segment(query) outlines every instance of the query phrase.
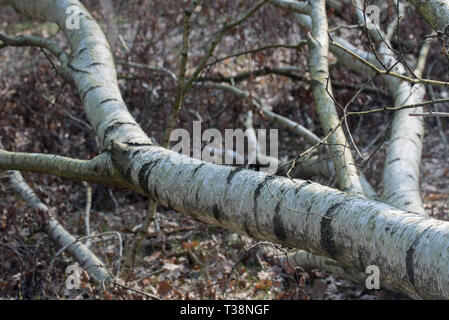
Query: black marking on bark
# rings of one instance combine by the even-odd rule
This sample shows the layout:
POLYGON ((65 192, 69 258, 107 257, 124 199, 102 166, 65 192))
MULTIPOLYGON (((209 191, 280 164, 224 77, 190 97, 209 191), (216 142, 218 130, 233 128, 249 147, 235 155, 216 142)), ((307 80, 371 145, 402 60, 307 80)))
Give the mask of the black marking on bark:
POLYGON ((295 194, 297 195, 299 192, 300 191, 305 187, 308 185, 312 184, 312 182, 308 180, 303 183, 297 188, 296 187, 295 194))
POLYGON ((233 169, 228 175, 226 183, 228 187, 230 183, 235 175, 240 171, 244 170, 245 169, 241 167, 237 167, 233 169))
POLYGON ((76 55, 78 55, 78 56, 82 54, 83 52, 87 50, 87 47, 83 47, 85 48, 80 49, 76 55))
POLYGON ((388 162, 388 165, 394 162, 401 160, 400 158, 395 158, 397 159, 394 159, 388 162))
POLYGON ((404 206, 407 206, 411 204, 411 202, 407 201, 408 202, 404 202, 404 206))
POLYGON ((217 222, 221 223, 223 216, 222 218, 222 213, 220 211, 218 204, 215 204, 213 207, 213 213, 214 217, 217 222))
POLYGON ((193 178, 202 167, 205 166, 205 163, 202 163, 199 165, 193 170, 192 177, 193 178))
MULTIPOLYGON (((244 170, 245 169, 241 167, 237 167, 233 169, 229 172, 229 173, 227 177, 226 182, 224 193, 224 198, 222 199, 226 199, 227 194, 232 180, 236 174, 240 171, 244 170)), ((225 215, 224 217, 221 218, 225 218, 225 215)))
POLYGON ((98 132, 98 129, 100 125, 103 121, 104 120, 100 120, 96 125, 95 128, 95 132, 99 133, 98 132))
MULTIPOLYGON (((313 205, 314 205, 314 203, 312 200, 310 204, 307 208, 306 211, 306 213, 311 213, 313 205)), ((306 221, 308 219, 309 215, 307 215, 306 217, 306 221)))
POLYGON ((416 249, 417 245, 418 245, 420 240, 422 237, 431 226, 429 226, 419 234, 417 235, 409 248, 406 253, 406 270, 408 278, 413 287, 415 287, 415 273, 413 259, 414 261, 414 256, 416 249))
POLYGON ((141 149, 137 149, 133 151, 131 155, 131 158, 133 158, 137 156, 138 154, 142 152, 142 151, 141 149))
POLYGON ((91 67, 101 65, 105 65, 103 63, 99 62, 94 62, 90 64, 86 67, 91 67))
POLYGON ((274 176, 268 175, 267 175, 263 181, 259 183, 254 192, 254 196, 253 200, 254 204, 254 216, 256 227, 257 230, 260 231, 258 213, 258 197, 260 196, 262 188, 263 188, 266 183, 275 178, 274 176))
POLYGON ((261 190, 266 183, 271 180, 275 178, 274 176, 267 175, 262 182, 259 183, 254 193, 254 199, 255 203, 257 203, 257 199, 260 195, 261 190))
POLYGON ((390 234, 393 235, 398 231, 399 227, 396 225, 395 224, 391 230, 390 234))
POLYGON ((120 118, 114 118, 110 120, 109 120, 106 125, 106 127, 108 127, 116 122, 120 122, 120 118))
POLYGON ((199 192, 201 188, 200 185, 197 189, 195 196, 196 202, 197 204, 199 202, 199 198, 200 192, 199 192))
POLYGON ((95 106, 95 108, 99 107, 99 106, 108 102, 121 102, 117 99, 113 98, 109 98, 107 99, 106 99, 102 101, 95 106))
POLYGON ((82 98, 83 102, 85 100, 87 93, 93 90, 102 87, 99 85, 95 85, 97 86, 93 86, 88 89, 83 93, 82 98))
POLYGON ((275 209, 275 213, 273 219, 274 232, 278 240, 283 241, 287 238, 287 236, 280 213, 280 202, 278 202, 275 209))
POLYGON ((138 175, 138 179, 140 187, 148 194, 149 194, 148 183, 149 177, 152 170, 157 164, 160 160, 161 159, 157 159, 156 161, 150 162, 144 164, 139 171, 138 175))
POLYGON ((74 71, 74 72, 78 72, 87 74, 91 74, 90 73, 88 70, 84 70, 76 67, 74 66, 70 63, 68 63, 68 67, 74 71))
MULTIPOLYGON (((196 167, 193 171, 192 174, 192 178, 196 175, 201 168, 205 166, 205 163, 202 163, 196 167)), ((195 198, 197 204, 199 201, 199 199, 200 191, 202 183, 200 183, 196 191, 195 198)))
POLYGON ((138 174, 138 179, 140 187, 147 193, 149 193, 148 185, 146 183, 145 185, 146 177, 146 173, 148 169, 149 169, 151 165, 155 165, 154 163, 148 162, 150 163, 145 163, 141 168, 138 174))
POLYGON ((392 198, 393 196, 397 195, 398 192, 396 191, 394 192, 393 192, 386 197, 386 200, 388 200, 392 198))
MULTIPOLYGON (((102 46, 108 50, 110 51, 110 47, 108 44, 101 42, 99 43, 93 43, 95 44, 90 43, 84 47, 80 49, 77 53, 74 54, 74 56, 78 56, 83 52, 87 50, 99 50, 95 48, 99 47, 97 46, 102 46)), ((90 34, 90 36, 94 36, 94 34, 90 34)))
POLYGON ((332 222, 335 215, 336 210, 346 202, 346 200, 344 200, 335 204, 328 208, 325 214, 321 219, 320 227, 321 237, 320 242, 323 248, 329 253, 331 257, 336 257, 338 253, 335 243, 334 234, 332 226, 332 222))
POLYGON ((132 142, 126 141, 128 142, 123 142, 127 145, 137 147, 147 147, 154 146, 154 144, 150 143, 146 143, 132 142))
POLYGON ((104 136, 103 141, 105 140, 108 135, 112 132, 116 130, 120 127, 124 125, 138 126, 137 125, 137 124, 133 122, 116 122, 111 125, 107 127, 104 133, 104 136))
POLYGON ((59 226, 56 224, 53 226, 53 229, 52 227, 48 233, 51 234, 49 235, 53 234, 54 230, 59 226))

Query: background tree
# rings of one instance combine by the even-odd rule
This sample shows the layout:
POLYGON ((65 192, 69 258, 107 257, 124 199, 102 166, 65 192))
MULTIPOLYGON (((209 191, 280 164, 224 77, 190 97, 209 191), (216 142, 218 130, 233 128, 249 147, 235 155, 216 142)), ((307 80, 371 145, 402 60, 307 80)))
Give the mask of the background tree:
MULTIPOLYGON (((38 72, 15 83, 5 77, 3 90, 7 95, 1 132, 6 147, 0 153, 0 168, 9 171, 10 184, 40 213, 31 225, 40 225, 61 247, 51 262, 67 250, 97 282, 113 283, 113 294, 125 289, 152 299, 168 293, 184 297, 185 293, 173 288, 173 282, 160 278, 155 289, 151 279, 145 288, 132 281, 155 278, 135 272, 135 252, 142 252, 140 239, 143 233, 164 238, 168 235, 160 226, 166 218, 156 214, 156 203, 209 225, 219 226, 253 238, 303 250, 283 257, 286 272, 297 265, 310 269, 328 266, 330 270, 353 281, 364 281, 360 274, 370 265, 378 266, 383 286, 415 298, 448 298, 448 224, 424 208, 419 191, 420 165, 424 135, 424 118, 443 117, 446 113, 432 112, 432 106, 446 102, 447 74, 431 67, 426 75, 426 60, 430 53, 440 63, 445 63, 445 32, 440 30, 445 11, 436 19, 434 7, 415 4, 436 31, 435 35, 416 17, 401 21, 407 12, 416 12, 404 2, 378 3, 381 25, 374 29, 367 19, 367 2, 355 1, 351 8, 348 3, 320 1, 188 2, 183 10, 160 1, 115 2, 117 10, 123 18, 135 8, 148 8, 149 18, 142 9, 117 27, 109 5, 85 2, 97 14, 91 14, 78 0, 2 0, 28 19, 51 22, 34 35, 12 20, 0 38, 0 49, 17 52, 15 47, 32 48, 40 58, 34 66, 38 72), (169 150, 167 138, 175 125, 189 129, 194 119, 222 130, 238 126, 243 115, 246 128, 280 126, 287 132, 280 138, 283 155, 277 174, 269 174, 240 167, 222 166, 191 159, 169 150), (17 171, 26 171, 125 189, 117 200, 110 189, 98 188, 93 197, 88 184, 82 222, 86 235, 75 240, 58 221, 58 216, 65 217, 63 205, 42 203, 17 171), (107 197, 107 191, 121 221, 113 232, 90 225, 91 202, 107 197), (92 245, 95 239, 104 244, 105 259, 99 260, 92 245), (141 226, 143 199, 134 193, 149 197, 150 203, 141 226), (106 20, 109 42, 98 24, 101 14, 106 20), (28 112, 14 113, 17 101, 24 101, 28 112), (112 239, 119 245, 110 244, 109 256, 116 255, 115 264, 108 261, 107 241, 112 239), (69 12, 76 14, 71 19, 79 19, 79 29, 67 22, 69 12), (60 81, 37 82, 38 77, 53 78, 52 69, 60 81), (44 110, 50 105, 51 114, 33 109, 33 102, 44 110), (39 133, 30 138, 30 128, 34 122, 39 133), (410 29, 410 22, 422 23, 423 27, 410 29), (34 96, 36 86, 42 86, 45 92, 34 96), (140 207, 140 217, 128 213, 140 207), (123 257, 121 233, 126 235, 123 257), (301 180, 318 175, 317 181, 301 180), (431 99, 425 99, 426 85, 431 99), (18 119, 19 128, 10 127, 18 119), (383 179, 378 171, 384 165, 383 179)), ((25 225, 11 220, 17 208, 4 209, 4 247, 20 261, 23 254, 7 243, 16 236, 10 228, 15 225, 24 235, 25 225)), ((194 251, 195 241, 181 243, 182 252, 194 266, 209 270, 210 259, 194 251)), ((243 286, 233 279, 235 267, 221 272, 214 286, 243 286)), ((303 297, 306 274, 302 273, 298 294, 303 297)), ((443 121, 437 119, 436 128, 444 141, 443 121)), ((172 263, 165 261, 164 268, 178 268, 182 262, 172 263)), ((164 241, 159 254, 165 258, 168 241, 164 241)), ((25 236, 30 237, 36 233, 28 227, 25 236)), ((60 180, 53 180, 56 190, 60 189, 60 180)), ((99 206, 97 212, 106 212, 111 209, 99 206)), ((208 293, 215 298, 218 294, 216 289, 208 293)), ((99 221, 111 219, 105 216, 93 220, 99 221)), ((255 288, 263 288, 264 282, 258 282, 255 288)))

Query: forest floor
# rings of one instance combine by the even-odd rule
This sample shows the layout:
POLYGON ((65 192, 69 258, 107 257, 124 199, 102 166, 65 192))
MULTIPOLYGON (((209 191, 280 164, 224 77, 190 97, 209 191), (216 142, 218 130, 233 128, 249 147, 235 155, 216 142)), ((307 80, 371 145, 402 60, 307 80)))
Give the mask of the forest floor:
MULTIPOLYGON (((262 249, 262 245, 248 252, 247 248, 255 245, 257 241, 221 228, 209 226, 159 206, 156 217, 157 227, 153 223, 136 258, 134 271, 121 276, 130 288, 158 295, 164 299, 404 299, 407 297, 382 290, 367 290, 321 270, 302 272, 281 265, 277 256, 262 249)), ((93 131, 90 129, 75 91, 56 77, 44 55, 38 49, 18 48, 7 48, 0 51, 0 136, 6 149, 27 152, 52 153, 85 159, 93 158, 99 150, 93 131)), ((105 288, 94 285, 84 276, 79 290, 66 289, 66 268, 75 262, 66 252, 55 256, 59 249, 43 232, 36 212, 11 192, 3 171, 0 175, 0 299, 147 299, 145 295, 119 287, 105 288)), ((125 252, 146 214, 147 199, 130 191, 113 189, 92 184, 93 192, 90 219, 91 232, 97 234, 114 230, 122 235, 125 252)), ((443 118, 443 127, 439 130, 434 119, 427 118, 421 169, 421 191, 427 212, 435 218, 448 220, 449 178, 448 148, 441 142, 440 133, 449 136, 449 123, 443 118)), ((173 84, 142 71, 132 70, 141 77, 137 82, 120 80, 124 98, 133 114, 148 134, 160 140, 169 103, 174 91, 173 84)), ((61 223, 74 235, 85 236, 83 215, 86 198, 86 189, 80 182, 68 181, 50 176, 24 173, 25 178, 41 198, 55 213, 61 223)), ((190 128, 192 120, 197 120, 199 113, 204 119, 204 127, 233 128, 242 127, 239 118, 249 107, 229 96, 198 89, 187 97, 178 126, 190 128)), ((314 130, 319 126, 307 85, 297 83, 277 77, 268 77, 264 80, 252 81, 249 85, 254 92, 265 97, 283 91, 286 98, 273 99, 273 109, 314 130)), ((1 22, 0 29, 10 34, 23 32, 50 35, 55 33, 52 26, 30 24, 7 9, 1 8, 0 15, 9 17, 1 22)), ((356 143, 366 144, 387 128, 388 115, 378 115, 351 124, 357 128, 356 143)), ((91 247, 113 272, 117 271, 120 259, 117 238, 105 237, 94 243, 91 247)), ((368 179, 379 191, 381 187, 382 166, 388 144, 384 144, 365 170, 368 179)), ((281 158, 290 158, 304 147, 304 141, 281 131, 281 158)), ((151 60, 138 50, 125 56, 131 61, 146 62, 151 60)), ((356 102, 359 106, 380 103, 378 97, 373 100, 362 94, 356 102)), ((218 70, 226 75, 228 68, 235 70, 243 69, 242 60, 218 70)), ((255 57, 262 66, 280 58, 273 53, 269 58, 255 57)), ((163 58, 171 70, 176 70, 175 58, 168 54, 163 58)), ((353 92, 345 90, 337 93, 337 98, 347 101, 353 92)), ((336 66, 332 71, 340 81, 348 75, 336 66)), ((268 128, 274 125, 259 117, 254 125, 268 128)), ((335 182, 319 178, 313 180, 333 186, 335 182)), ((129 75, 128 69, 119 66, 119 75, 129 75)), ((350 81, 356 83, 360 80, 358 75, 350 74, 350 81)), ((284 60, 298 58, 282 51, 284 60)))

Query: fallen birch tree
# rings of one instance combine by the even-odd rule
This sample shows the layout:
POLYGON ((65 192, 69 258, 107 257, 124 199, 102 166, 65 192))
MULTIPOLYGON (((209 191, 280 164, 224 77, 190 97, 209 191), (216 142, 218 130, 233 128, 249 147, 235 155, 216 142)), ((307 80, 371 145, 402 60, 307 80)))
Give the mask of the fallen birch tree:
MULTIPOLYGON (((2 0, 1 4, 8 4, 30 19, 57 23, 70 45, 71 53, 67 54, 50 40, 27 36, 1 36, 1 46, 35 46, 46 49, 58 59, 57 72, 76 88, 82 100, 85 113, 103 148, 101 153, 94 159, 82 160, 52 155, 19 153, 0 150, 0 169, 28 171, 130 189, 142 194, 166 207, 208 224, 222 227, 259 239, 306 251, 312 254, 309 258, 318 267, 325 267, 314 258, 331 259, 347 270, 353 269, 363 271, 372 264, 379 268, 382 282, 407 295, 425 299, 449 299, 449 223, 425 216, 418 190, 419 186, 419 163, 421 155, 422 118, 402 116, 422 104, 422 85, 434 82, 420 77, 422 70, 416 69, 417 78, 407 77, 404 64, 391 62, 395 53, 388 52, 388 36, 377 52, 386 60, 375 61, 373 55, 366 54, 366 59, 337 40, 329 40, 325 1, 302 2, 290 1, 259 1, 238 21, 246 19, 263 6, 273 4, 297 12, 300 23, 311 26, 308 38, 310 79, 324 137, 302 155, 308 155, 320 145, 326 145, 331 159, 341 191, 309 181, 208 163, 181 155, 158 145, 147 136, 129 112, 119 90, 114 62, 108 42, 96 21, 78 0, 2 0), (368 199, 364 193, 360 177, 343 124, 351 114, 345 109, 342 118, 337 111, 337 104, 333 97, 328 64, 329 50, 342 56, 341 63, 346 59, 363 65, 367 72, 383 77, 395 100, 394 110, 408 104, 412 105, 396 113, 392 128, 391 142, 385 168, 383 202, 368 199), (409 132, 409 127, 412 133, 415 150, 404 154, 403 143, 397 148, 393 144, 409 132), (69 29, 66 24, 68 7, 77 7, 80 25, 78 29, 69 29), (401 164, 399 168, 392 165, 399 157, 412 165, 401 164), (411 176, 412 182, 408 183, 400 175, 411 176), (393 196, 394 191, 403 187, 405 191, 393 196), (418 89, 416 94, 412 87, 414 83, 418 89)), ((79 260, 82 246, 71 246, 72 255, 79 260)), ((187 79, 187 88, 193 85, 195 79, 187 79)), ((219 40, 210 47, 211 55, 219 40)), ((316 141, 316 137, 308 134, 309 140, 316 141)), ((193 75, 198 78, 201 68, 193 75)), ((437 85, 448 85, 440 80, 437 85)), ((201 64, 207 64, 208 56, 201 64)))

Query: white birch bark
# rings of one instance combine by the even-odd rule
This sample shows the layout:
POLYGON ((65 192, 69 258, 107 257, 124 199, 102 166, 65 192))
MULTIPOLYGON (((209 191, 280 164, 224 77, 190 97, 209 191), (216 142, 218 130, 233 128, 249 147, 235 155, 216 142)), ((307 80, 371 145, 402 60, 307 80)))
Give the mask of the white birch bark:
POLYGON ((447 35, 449 31, 449 2, 445 0, 409 0, 417 9, 426 20, 432 27, 435 31, 439 31, 447 35))
POLYGON ((333 258, 344 265, 363 270, 369 265, 377 265, 381 271, 381 279, 408 294, 415 294, 424 298, 434 298, 446 296, 449 292, 449 271, 447 267, 449 260, 449 223, 398 210, 388 205, 345 193, 303 180, 292 180, 237 168, 225 167, 205 163, 181 156, 163 148, 131 147, 117 143, 112 150, 116 163, 125 166, 121 169, 130 173, 129 177, 134 184, 138 185, 155 200, 167 207, 209 224, 220 226, 261 239, 283 244, 288 247, 301 248, 313 253, 333 258), (136 155, 129 161, 130 154, 136 155))
MULTIPOLYGON (((82 97, 88 118, 112 158, 114 165, 136 189, 167 207, 209 224, 220 226, 258 238, 305 250, 334 259, 343 265, 363 270, 369 265, 376 265, 380 268, 382 280, 405 293, 429 299, 449 298, 449 223, 396 209, 389 205, 342 192, 307 181, 289 179, 241 169, 210 164, 188 158, 154 145, 135 122, 121 99, 109 47, 99 27, 79 2, 75 0, 9 0, 10 4, 29 17, 40 18, 58 23, 71 43, 73 55, 72 67, 74 80, 82 97), (65 9, 70 5, 77 5, 81 10, 81 30, 68 30, 65 26, 65 9)), ((321 5, 315 8, 320 14, 324 13, 321 5)), ((324 34, 320 32, 314 36, 319 38, 324 34)), ((319 68, 316 72, 320 74, 324 71, 319 68)))
POLYGON ((328 59, 329 51, 328 26, 325 0, 318 0, 311 3, 311 12, 312 22, 311 35, 309 40, 310 54, 309 67, 310 69, 312 89, 317 107, 317 112, 325 134, 327 134, 335 130, 328 139, 330 155, 334 163, 340 187, 343 191, 356 194, 363 194, 361 183, 350 148, 342 128, 339 124, 339 118, 332 96, 332 87, 329 78, 329 72, 328 59))
MULTIPOLYGON (((414 109, 406 109, 398 111, 394 115, 388 149, 385 162, 383 180, 384 187, 381 198, 385 202, 407 211, 415 212, 419 214, 426 215, 419 191, 419 176, 422 151, 422 145, 424 133, 424 123, 422 117, 410 117, 409 113, 414 111, 418 113, 422 113, 422 107, 418 107, 414 109)), ((394 99, 395 106, 407 104, 413 104, 422 102, 425 94, 425 88, 421 83, 413 86, 409 83, 392 77, 385 77, 384 80, 394 99)), ((391 50, 390 39, 383 34, 381 43, 378 51, 384 65, 388 68, 393 65, 392 71, 401 74, 407 74, 406 67, 403 63, 398 63, 399 56, 391 50)), ((390 25, 386 34, 391 36, 396 26, 397 20, 390 25)), ((379 37, 378 31, 370 28, 369 32, 374 37, 379 37)), ((359 8, 363 8, 363 2, 360 0, 356 0, 356 3, 359 8)), ((365 23, 364 18, 358 9, 360 23, 365 23)), ((417 70, 417 77, 421 74, 420 70, 417 70)), ((401 5, 400 10, 404 9, 401 5)))
POLYGON ((306 14, 310 14, 311 8, 310 4, 306 1, 301 1, 301 2, 294 0, 270 0, 271 4, 284 10, 292 11, 297 13, 306 14))
MULTIPOLYGON (((387 187, 384 193, 384 197, 390 197, 390 203, 398 207, 424 214, 419 193, 416 198, 416 184, 413 179, 419 177, 419 163, 421 155, 420 146, 420 142, 415 142, 416 138, 412 138, 413 142, 419 147, 410 160, 411 163, 418 164, 410 168, 409 160, 406 160, 403 153, 398 161, 403 160, 402 163, 397 163, 397 165, 403 165, 405 160, 405 173, 396 176, 395 170, 399 167, 394 165, 394 161, 388 161, 386 167, 385 176, 387 180, 387 187), (401 178, 405 175, 409 181, 404 185, 401 184, 401 178), (395 195, 395 188, 398 188, 401 192, 395 195), (413 186, 410 187, 410 179, 413 186), (407 197, 403 198, 405 192, 407 197), (413 174, 409 174, 411 170, 413 174)), ((355 269, 348 269, 343 267, 333 260, 328 259, 308 253, 302 250, 298 250, 289 254, 293 264, 307 269, 314 268, 324 268, 344 278, 357 283, 363 283, 363 273, 355 269)), ((396 123, 393 131, 396 143, 389 155, 397 159, 402 150, 401 137, 414 136, 413 127, 404 116, 408 116, 409 111, 396 116, 395 122, 405 121, 404 125, 396 123), (413 133, 410 134, 411 128, 413 133)), ((376 74, 363 63, 337 46, 331 45, 330 50, 338 57, 339 63, 352 70, 372 77, 376 74)), ((416 92, 410 96, 410 87, 405 83, 400 91, 398 87, 398 80, 389 77, 386 81, 394 96, 397 96, 396 101, 396 105, 401 105, 401 100, 418 102, 422 91, 416 92)), ((353 52, 357 53, 362 58, 379 67, 381 66, 374 56, 374 55, 360 50, 345 40, 334 35, 332 40, 353 52)), ((363 185, 365 194, 370 198, 377 198, 376 192, 367 188, 370 185, 364 182, 363 174, 360 178, 363 185)), ((311 27, 311 21, 303 16, 297 15, 298 22, 305 27, 311 27)), ((363 14, 357 10, 360 19, 363 23, 363 14)), ((422 130, 422 124, 415 127, 420 133, 422 130)), ((400 69, 395 71, 403 72, 405 71, 401 64, 400 69)), ((382 287, 386 287, 391 290, 388 285, 383 284, 382 287)), ((363 5, 359 2, 359 6, 363 5)))
POLYGON ((133 144, 147 144, 152 143, 128 111, 118 87, 115 67, 109 44, 100 27, 83 5, 78 0, 39 0, 35 1, 19 0, 7 0, 6 2, 23 14, 32 18, 56 23, 64 33, 72 49, 71 60, 68 66, 71 71, 72 78, 81 96, 85 111, 90 124, 97 134, 102 144, 107 147, 112 140, 133 144), (78 8, 80 28, 70 29, 68 8, 78 8))

